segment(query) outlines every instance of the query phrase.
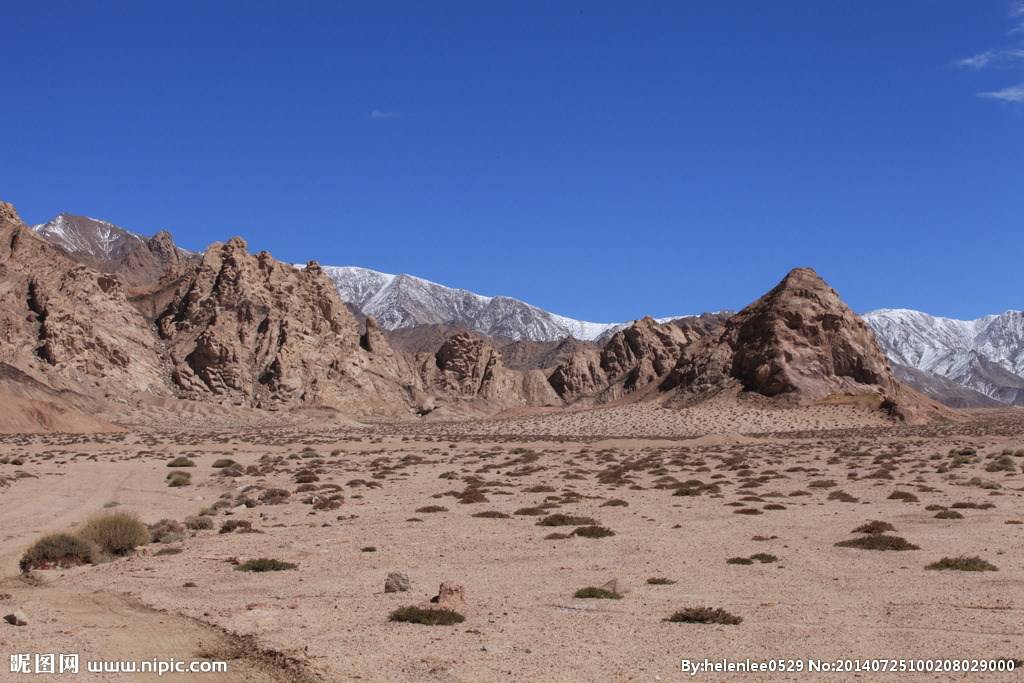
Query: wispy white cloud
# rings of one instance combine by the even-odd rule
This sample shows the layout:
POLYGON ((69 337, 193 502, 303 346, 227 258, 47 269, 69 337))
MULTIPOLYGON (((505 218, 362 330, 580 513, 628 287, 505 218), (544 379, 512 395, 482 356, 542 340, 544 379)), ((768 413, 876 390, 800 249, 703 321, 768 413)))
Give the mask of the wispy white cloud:
MULTIPOLYGON (((1010 48, 992 49, 981 52, 973 56, 961 59, 956 62, 959 67, 978 71, 995 66, 1008 66, 1024 60, 1024 44, 1010 48)), ((1016 103, 1024 103, 1024 84, 1020 84, 986 92, 977 93, 978 97, 1016 103)), ((1024 33, 1024 0, 1010 0, 1009 7, 1009 15, 1019 24, 1009 32, 1012 34, 1024 33)))
POLYGON ((1024 59, 1024 48, 1010 48, 1012 49, 994 50, 989 50, 970 57, 959 60, 957 63, 960 67, 979 70, 1002 62, 1006 62, 1018 59, 1024 59))
POLYGON ((371 111, 369 115, 371 119, 379 120, 388 119, 395 119, 401 116, 400 112, 379 110, 375 109, 376 110, 371 111))
POLYGON ((979 98, 980 97, 1016 103, 1024 103, 1024 83, 1018 85, 1012 86, 995 91, 978 93, 979 98))
POLYGON ((989 65, 993 59, 994 53, 993 51, 986 51, 973 56, 959 60, 957 63, 960 67, 975 69, 981 69, 989 65))

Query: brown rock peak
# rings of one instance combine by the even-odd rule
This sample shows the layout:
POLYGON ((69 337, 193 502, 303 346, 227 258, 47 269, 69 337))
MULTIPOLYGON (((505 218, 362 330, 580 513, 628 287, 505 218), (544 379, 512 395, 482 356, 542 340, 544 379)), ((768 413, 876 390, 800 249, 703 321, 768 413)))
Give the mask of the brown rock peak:
POLYGON ((664 385, 668 388, 682 386, 695 390, 720 387, 736 381, 746 390, 769 396, 786 396, 798 401, 817 400, 836 395, 876 394, 882 399, 894 400, 899 392, 899 386, 873 334, 866 324, 848 308, 839 296, 812 268, 798 268, 789 272, 775 288, 728 320, 720 337, 681 359, 664 385))
POLYGON ((0 200, 0 222, 12 223, 22 225, 23 223, 14 206, 10 203, 0 200))

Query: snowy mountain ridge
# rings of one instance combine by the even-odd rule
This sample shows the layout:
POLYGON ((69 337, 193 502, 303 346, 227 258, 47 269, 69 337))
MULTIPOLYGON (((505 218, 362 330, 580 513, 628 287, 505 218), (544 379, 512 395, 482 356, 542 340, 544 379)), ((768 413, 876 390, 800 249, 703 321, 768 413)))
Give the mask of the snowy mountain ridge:
POLYGON ((322 266, 323 271, 333 282, 342 299, 356 306, 365 314, 374 316, 384 329, 393 329, 432 324, 454 324, 485 334, 516 340, 555 341, 570 336, 583 340, 594 340, 605 334, 625 327, 629 323, 598 323, 578 320, 552 313, 510 297, 482 295, 463 289, 449 287, 408 274, 391 274, 354 266, 322 266))
POLYGON ((873 329, 883 350, 894 363, 946 378, 1003 403, 1024 405, 1024 311, 1009 310, 1001 314, 984 316, 974 320, 960 320, 929 315, 922 312, 908 309, 882 309, 864 314, 863 318, 873 329))

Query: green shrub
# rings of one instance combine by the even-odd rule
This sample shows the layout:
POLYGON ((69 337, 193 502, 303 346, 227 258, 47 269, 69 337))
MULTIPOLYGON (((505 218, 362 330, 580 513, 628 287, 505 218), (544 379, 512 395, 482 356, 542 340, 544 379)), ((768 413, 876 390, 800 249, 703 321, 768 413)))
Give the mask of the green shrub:
POLYGON ((427 609, 413 606, 407 606, 392 611, 389 615, 389 621, 421 624, 426 625, 451 625, 463 622, 465 620, 464 616, 450 609, 438 608, 431 608, 427 609))
POLYGON ((688 608, 678 611, 665 620, 674 623, 690 623, 736 625, 742 622, 742 617, 734 615, 720 608, 698 607, 693 608, 688 608))
POLYGON ((70 567, 85 564, 95 563, 97 556, 97 547, 89 541, 67 533, 54 533, 43 536, 29 547, 22 556, 19 565, 21 572, 26 573, 33 569, 56 567, 70 567))
POLYGON ((977 556, 970 557, 962 556, 953 558, 945 557, 938 561, 926 566, 926 570, 947 570, 970 571, 998 571, 997 567, 989 562, 977 556))
POLYGON ((895 527, 891 523, 875 520, 873 520, 860 526, 853 530, 853 533, 878 534, 888 531, 895 531, 895 527))
POLYGON ((867 550, 890 551, 898 551, 915 550, 919 549, 917 546, 900 537, 882 534, 870 534, 865 536, 836 543, 836 547, 844 547, 867 550))
POLYGON ((509 519, 510 515, 503 513, 499 511, 489 510, 475 513, 471 516, 478 518, 503 519, 509 519))
POLYGON ((150 532, 146 525, 140 521, 136 515, 126 512, 107 512, 95 515, 87 520, 83 526, 78 530, 77 535, 95 544, 102 551, 115 556, 126 555, 140 545, 144 545, 150 541, 150 532))
POLYGON ((535 524, 542 526, 588 526, 597 524, 596 520, 583 516, 575 516, 559 513, 545 516, 535 524))
POLYGON ((574 598, 585 599, 621 599, 622 595, 617 592, 597 587, 589 586, 577 590, 574 594, 574 598))
POLYGON ((236 566, 235 570, 239 571, 256 572, 262 572, 291 570, 298 569, 296 564, 268 558, 259 558, 257 559, 249 560, 236 566))

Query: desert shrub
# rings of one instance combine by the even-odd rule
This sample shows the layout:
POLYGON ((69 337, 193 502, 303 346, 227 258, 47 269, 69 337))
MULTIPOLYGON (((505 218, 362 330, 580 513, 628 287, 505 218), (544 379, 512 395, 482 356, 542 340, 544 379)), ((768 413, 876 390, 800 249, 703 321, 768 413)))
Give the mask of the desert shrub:
POLYGON ((510 515, 499 511, 489 510, 488 511, 484 511, 472 514, 472 516, 478 518, 503 519, 509 519, 510 515))
POLYGON ((262 572, 291 570, 298 569, 296 564, 269 558, 259 558, 246 561, 236 566, 235 570, 239 571, 256 572, 260 573, 262 572))
POLYGON ((536 507, 526 507, 517 509, 514 513, 515 515, 530 516, 538 516, 543 515, 547 512, 547 508, 538 506, 536 507))
POLYGON ((251 522, 243 520, 234 519, 230 519, 223 522, 219 530, 220 534, 232 533, 239 530, 244 533, 252 530, 251 522))
POLYGON ((582 526, 597 525, 596 520, 583 516, 574 516, 560 513, 556 513, 545 517, 535 524, 542 526, 582 526))
POLYGON ((170 543, 179 541, 184 537, 185 529, 183 525, 175 520, 167 519, 163 519, 158 522, 149 526, 151 541, 157 543, 170 543))
POLYGON ((757 561, 761 563, 769 563, 777 561, 778 559, 776 556, 768 553, 757 553, 750 556, 750 559, 757 561))
POLYGON ((963 515, 955 510, 943 510, 938 512, 935 516, 935 518, 942 519, 962 519, 963 515))
POLYGON ((413 623, 425 625, 451 625, 463 622, 466 618, 454 610, 439 608, 423 608, 412 606, 407 606, 392 611, 389 615, 389 621, 396 622, 413 623))
POLYGON ((663 577, 652 577, 647 579, 646 583, 650 585, 671 585, 677 582, 674 580, 663 577))
POLYGON ((214 521, 211 517, 203 515, 198 516, 190 516, 185 518, 184 522, 186 527, 191 530, 212 530, 215 525, 214 521))
POLYGON ((989 562, 977 556, 970 557, 962 556, 953 558, 945 557, 938 561, 926 566, 926 570, 947 570, 970 571, 998 571, 997 567, 989 562))
POLYGON ((167 463, 167 467, 194 467, 195 465, 194 461, 184 456, 180 456, 173 459, 167 463))
POLYGON ((488 499, 484 493, 478 489, 468 489, 456 497, 460 504, 471 504, 488 502, 488 499))
POLYGON ((950 507, 954 509, 976 509, 981 510, 994 508, 996 506, 991 503, 958 502, 952 504, 950 507))
POLYGON ((23 555, 19 563, 20 570, 24 573, 37 568, 60 567, 69 567, 96 562, 97 548, 91 541, 66 533, 54 533, 43 536, 29 547, 23 555))
POLYGON ((745 557, 733 557, 726 560, 727 564, 738 565, 751 565, 755 562, 753 560, 745 557))
POLYGON ((888 499, 895 500, 900 500, 904 502, 918 502, 918 498, 913 494, 908 492, 896 490, 888 496, 888 499))
POLYGON ((296 483, 301 484, 307 484, 319 481, 319 477, 315 473, 311 472, 300 472, 295 475, 294 479, 296 483))
POLYGON ((688 608, 678 611, 665 620, 674 623, 692 623, 711 624, 736 625, 742 622, 742 617, 734 615, 720 608, 698 607, 693 608, 688 608))
POLYGON ((627 501, 619 499, 611 499, 601 504, 601 507, 625 507, 629 505, 627 501))
POLYGON ((622 595, 614 591, 598 587, 588 586, 577 590, 574 594, 574 597, 580 599, 621 599, 622 595))
POLYGON ((853 530, 853 533, 880 534, 889 531, 895 531, 895 527, 891 523, 875 520, 873 520, 858 527, 853 530))
POLYGON ((1011 455, 1001 455, 986 465, 985 470, 988 472, 1016 472, 1016 466, 1011 455))
POLYGON ((415 509, 415 512, 420 513, 432 513, 447 512, 448 510, 446 507, 438 505, 430 505, 415 509))
POLYGON ((837 500, 841 502, 851 503, 855 503, 859 501, 859 499, 844 491, 841 490, 837 490, 830 493, 827 500, 837 500))
POLYGON ((95 544, 101 551, 117 556, 125 555, 140 545, 144 545, 150 541, 150 532, 146 525, 139 520, 136 515, 126 512, 107 512, 95 515, 87 520, 83 526, 78 530, 77 535, 95 544))
POLYGON ((191 477, 190 473, 181 471, 172 471, 166 478, 168 487, 181 487, 191 485, 191 477))
POLYGON ((265 490, 260 494, 259 499, 261 503, 269 505, 275 505, 280 504, 290 497, 290 492, 286 490, 278 488, 270 488, 265 490))
POLYGON ((219 469, 223 468, 236 467, 241 467, 236 461, 226 458, 222 458, 214 461, 211 465, 211 467, 219 469))
POLYGON ((844 547, 867 550, 890 551, 896 551, 915 550, 919 549, 917 545, 912 544, 905 539, 901 537, 882 534, 871 534, 864 536, 836 543, 836 547, 844 547))
POLYGON ((573 535, 586 538, 600 538, 609 537, 615 535, 614 531, 605 527, 596 525, 589 525, 576 528, 573 532, 573 535))

